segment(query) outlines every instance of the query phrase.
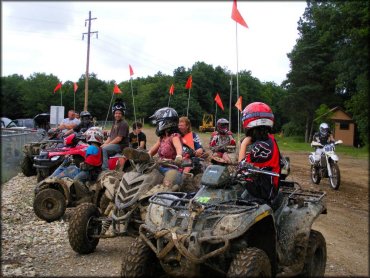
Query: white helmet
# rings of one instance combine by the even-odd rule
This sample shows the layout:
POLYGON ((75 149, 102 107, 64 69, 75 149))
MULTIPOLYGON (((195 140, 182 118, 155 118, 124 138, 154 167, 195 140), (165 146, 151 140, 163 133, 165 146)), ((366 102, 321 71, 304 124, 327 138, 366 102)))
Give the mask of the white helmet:
POLYGON ((327 135, 329 132, 329 125, 326 123, 321 123, 319 127, 319 132, 321 136, 327 136, 327 135))
POLYGON ((90 127, 86 132, 86 140, 88 143, 95 142, 101 145, 102 143, 103 145, 104 138, 103 133, 101 128, 97 127, 90 127))

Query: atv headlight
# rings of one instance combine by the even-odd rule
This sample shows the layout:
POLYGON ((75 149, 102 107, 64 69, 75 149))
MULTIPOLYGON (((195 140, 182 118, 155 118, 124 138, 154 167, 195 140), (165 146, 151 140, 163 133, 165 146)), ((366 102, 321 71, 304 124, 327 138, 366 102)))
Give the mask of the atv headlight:
POLYGON ((51 156, 51 161, 56 161, 61 157, 59 156, 53 156, 52 158, 51 156))
POLYGON ((152 224, 153 224, 158 227, 161 223, 163 218, 164 211, 164 207, 160 205, 154 204, 150 204, 148 210, 147 216, 152 224))
POLYGON ((236 229, 237 230, 242 223, 243 219, 245 220, 245 216, 244 218, 239 215, 231 216, 233 215, 229 215, 224 217, 217 223, 213 232, 214 235, 224 235, 233 233, 236 229))

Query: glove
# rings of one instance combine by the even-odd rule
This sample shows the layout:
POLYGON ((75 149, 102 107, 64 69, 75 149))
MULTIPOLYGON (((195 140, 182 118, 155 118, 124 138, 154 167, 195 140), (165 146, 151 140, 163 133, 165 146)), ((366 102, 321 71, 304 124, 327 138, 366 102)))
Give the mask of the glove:
POLYGON ((175 164, 180 165, 182 162, 182 155, 176 155, 175 161, 174 159, 175 164))

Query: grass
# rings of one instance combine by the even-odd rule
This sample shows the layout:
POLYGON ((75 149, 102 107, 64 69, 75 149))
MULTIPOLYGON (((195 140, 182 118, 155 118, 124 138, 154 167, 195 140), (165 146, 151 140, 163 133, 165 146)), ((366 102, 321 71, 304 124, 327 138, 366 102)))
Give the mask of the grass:
MULTIPOLYGON (((275 136, 281 151, 298 151, 311 152, 313 149, 310 145, 309 143, 305 143, 303 137, 283 137, 275 136)), ((351 147, 352 146, 337 145, 336 148, 336 153, 340 155, 341 154, 348 155, 357 158, 368 158, 369 156, 369 152, 368 145, 365 146, 361 148, 351 147)))

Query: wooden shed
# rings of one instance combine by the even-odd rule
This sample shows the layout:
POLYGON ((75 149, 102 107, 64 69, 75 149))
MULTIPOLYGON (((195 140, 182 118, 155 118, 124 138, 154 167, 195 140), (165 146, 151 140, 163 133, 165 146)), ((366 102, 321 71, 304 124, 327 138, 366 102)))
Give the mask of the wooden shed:
POLYGON ((341 139, 343 141, 343 145, 352 146, 354 146, 355 140, 355 124, 351 116, 342 109, 343 108, 337 107, 335 107, 329 111, 333 113, 330 118, 331 120, 334 124, 333 134, 335 139, 337 140, 341 139))

